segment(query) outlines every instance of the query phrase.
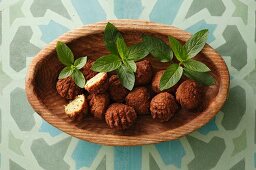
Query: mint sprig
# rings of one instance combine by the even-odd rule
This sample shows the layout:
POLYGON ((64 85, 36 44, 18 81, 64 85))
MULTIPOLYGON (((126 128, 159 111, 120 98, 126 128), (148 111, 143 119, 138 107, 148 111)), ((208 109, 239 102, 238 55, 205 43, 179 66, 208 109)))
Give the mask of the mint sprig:
POLYGON ((198 82, 204 85, 209 86, 215 83, 215 80, 213 76, 208 73, 210 72, 198 72, 187 69, 189 68, 184 68, 184 75, 189 78, 198 82))
POLYGON ((87 62, 87 57, 81 57, 77 59, 76 59, 74 63, 74 66, 78 69, 80 69, 84 67, 84 66, 87 62))
POLYGON ((69 66, 73 64, 74 60, 74 56, 70 48, 64 43, 59 41, 58 43, 57 41, 57 45, 56 49, 58 58, 61 63, 67 66, 69 66))
POLYGON ((60 62, 66 66, 66 67, 63 68, 58 77, 58 79, 63 79, 68 77, 71 76, 75 83, 75 84, 81 88, 83 88, 86 82, 86 81, 83 74, 80 70, 82 68, 83 68, 87 61, 87 57, 82 57, 75 60, 74 61, 74 56, 71 50, 65 43, 58 41, 57 44, 56 48, 57 56, 60 62))
POLYGON ((121 65, 117 70, 117 74, 119 78, 122 85, 129 90, 132 90, 135 82, 135 78, 134 73, 131 69, 124 65, 121 65))
POLYGON ((203 48, 204 47, 208 37, 208 29, 204 29, 200 31, 199 31, 193 35, 192 36, 185 44, 184 47, 186 50, 189 57, 190 58, 192 58, 198 54, 203 48))
POLYGON ((171 64, 166 70, 163 74, 160 80, 160 89, 161 91, 169 88, 173 86, 179 81, 182 76, 183 70, 183 68, 177 64, 171 64))
POLYGON ((117 35, 119 32, 117 29, 112 23, 108 22, 105 28, 104 33, 104 40, 106 48, 110 51, 111 51, 112 54, 116 54, 117 56, 118 52, 116 45, 116 41, 117 35))
POLYGON ((110 55, 103 56, 96 60, 92 66, 92 70, 94 71, 101 72, 110 72, 114 70, 115 70, 121 66, 122 62, 122 61, 119 57, 118 55, 112 54, 108 54, 110 55))
POLYGON ((140 42, 140 43, 133 45, 128 48, 126 52, 127 59, 130 60, 137 61, 142 59, 149 54, 149 52, 146 47, 146 44, 142 42, 140 42))
POLYGON ((59 74, 58 79, 63 79, 68 77, 72 75, 73 71, 73 69, 69 66, 65 66, 67 67, 63 68, 59 74))
POLYGON ((187 68, 193 71, 202 72, 207 72, 211 70, 203 63, 196 60, 190 59, 188 60, 183 62, 183 65, 187 68))
POLYGON ((162 62, 167 62, 171 61, 173 57, 173 53, 170 47, 162 40, 158 38, 152 36, 146 35, 142 35, 143 41, 147 49, 150 53, 151 54, 156 58, 162 62))
POLYGON ((141 60, 142 59, 148 55, 149 53, 144 43, 140 43, 133 45, 129 47, 126 44, 124 39, 122 35, 114 25, 110 23, 107 23, 104 33, 104 40, 106 47, 112 54, 107 55, 99 58, 95 61, 92 67, 92 70, 98 72, 110 72, 116 70, 119 78, 123 86, 129 90, 132 90, 134 86, 135 81, 135 77, 134 73, 136 72, 136 66, 135 61, 141 60))
POLYGON ((202 50, 206 43, 208 35, 208 30, 201 30, 193 35, 187 42, 183 45, 177 40, 173 37, 170 36, 168 37, 170 46, 175 56, 178 61, 178 64, 172 64, 166 69, 161 78, 160 83, 160 91, 165 90, 170 88, 176 84, 181 78, 183 74, 187 77, 205 85, 210 85, 214 84, 215 81, 213 77, 209 74, 210 70, 205 64, 199 61, 192 59, 195 56, 202 50))
POLYGON ((179 41, 174 38, 170 36, 169 35, 168 39, 174 54, 175 54, 176 59, 181 62, 184 61, 186 61, 188 59, 188 55, 186 50, 179 41))

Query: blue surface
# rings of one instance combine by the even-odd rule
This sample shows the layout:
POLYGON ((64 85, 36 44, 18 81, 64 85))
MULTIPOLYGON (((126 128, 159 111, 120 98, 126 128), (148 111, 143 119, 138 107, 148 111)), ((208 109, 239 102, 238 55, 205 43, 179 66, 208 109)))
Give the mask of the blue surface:
POLYGON ((80 17, 81 21, 85 24, 92 23, 105 20, 106 19, 106 15, 104 11, 98 1, 94 0, 72 0, 73 5, 75 8, 80 17))
POLYGON ((143 9, 141 2, 142 1, 134 0, 114 0, 114 12, 117 18, 122 19, 126 18, 127 19, 135 19, 139 18, 140 15, 143 9))
POLYGON ((114 164, 115 170, 122 170, 127 169, 136 170, 140 170, 141 168, 142 149, 142 147, 138 146, 136 147, 114 147, 114 152, 115 160, 114 164))
POLYGON ((51 20, 49 23, 50 24, 45 25, 41 25, 40 28, 42 33, 42 37, 41 38, 44 42, 48 43, 55 39, 56 38, 69 30, 68 28, 64 27, 64 26, 59 24, 54 21, 51 20))
POLYGON ((215 116, 212 120, 198 130, 201 134, 206 135, 209 133, 209 132, 218 130, 218 127, 217 127, 215 122, 216 118, 215 116))
POLYGON ((174 165, 178 168, 182 167, 181 166, 181 161, 184 155, 185 155, 185 151, 182 145, 179 140, 175 140, 173 141, 165 142, 158 144, 155 145, 160 154, 162 159, 163 159, 164 163, 170 165, 174 165))
POLYGON ((151 13, 150 14, 150 20, 156 22, 167 24, 171 24, 176 16, 177 13, 181 4, 182 4, 182 0, 158 0, 155 5, 151 13), (160 11, 162 12, 159 12, 160 11))
POLYGON ((74 160, 76 165, 76 169, 79 169, 84 166, 90 167, 98 152, 101 147, 101 145, 99 145, 87 142, 80 140, 77 145, 72 155, 72 157, 74 160))
POLYGON ((53 137, 54 137, 62 133, 63 132, 58 129, 54 127, 48 123, 46 121, 42 120, 43 121, 39 130, 39 132, 44 132, 48 133, 53 137))
POLYGON ((202 21, 200 21, 187 29, 186 30, 191 33, 195 33, 200 30, 203 29, 207 29, 209 30, 208 41, 206 42, 210 43, 215 40, 215 35, 214 37, 213 33, 216 28, 218 26, 214 24, 210 24, 206 23, 203 19, 202 21))

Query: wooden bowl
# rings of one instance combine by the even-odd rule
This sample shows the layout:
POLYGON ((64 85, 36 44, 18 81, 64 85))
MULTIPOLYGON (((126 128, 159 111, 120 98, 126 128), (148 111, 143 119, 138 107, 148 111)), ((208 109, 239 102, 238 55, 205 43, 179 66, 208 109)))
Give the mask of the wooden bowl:
MULTIPOLYGON (((77 138, 95 143, 106 145, 116 145, 125 146, 140 145, 158 143, 164 141, 173 140, 185 135, 205 125, 209 120, 213 118, 223 105, 227 97, 229 86, 229 73, 226 65, 224 61, 218 53, 207 44, 197 58, 205 63, 211 68, 212 72, 216 79, 216 85, 206 88, 204 103, 205 107, 202 111, 194 113, 183 110, 179 111, 170 121, 163 123, 153 120, 150 115, 139 116, 135 125, 130 129, 122 132, 113 130, 107 127, 106 123, 91 117, 86 118, 83 122, 73 122, 68 119, 64 112, 64 106, 68 102, 58 95, 55 87, 58 75, 63 66, 57 59, 55 49, 57 41, 62 41, 68 44, 76 57, 86 56, 95 59, 110 52, 104 46, 103 36, 103 32, 107 21, 84 26, 67 33, 61 36, 56 40, 52 42, 35 56, 28 70, 26 78, 26 92, 28 100, 36 112, 48 122, 57 128, 77 138)), ((126 41, 129 45, 139 42, 143 33, 150 34, 161 38, 167 42, 167 35, 171 35, 183 42, 187 40, 191 35, 184 31, 174 27, 140 20, 110 20, 123 34, 126 41)), ((166 64, 160 63, 154 59, 150 58, 152 64, 155 70, 166 68, 166 64)))

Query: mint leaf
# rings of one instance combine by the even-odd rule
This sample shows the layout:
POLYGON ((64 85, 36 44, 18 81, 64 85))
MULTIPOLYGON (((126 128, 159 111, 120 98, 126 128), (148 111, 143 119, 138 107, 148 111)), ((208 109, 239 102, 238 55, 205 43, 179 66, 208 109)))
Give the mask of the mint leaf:
POLYGON ((80 88, 84 88, 85 84, 85 79, 83 74, 80 70, 76 69, 73 71, 72 77, 76 85, 80 87, 80 88))
POLYGON ((122 59, 122 61, 125 57, 126 52, 128 48, 127 47, 125 42, 122 36, 118 36, 116 42, 117 49, 119 54, 122 59))
POLYGON ((117 29, 112 23, 108 22, 105 28, 104 33, 104 40, 106 48, 112 53, 117 55, 118 53, 118 51, 116 46, 116 42, 117 34, 120 32, 117 29))
POLYGON ((63 68, 58 77, 58 79, 63 79, 68 77, 73 73, 73 69, 69 66, 68 66, 64 68, 63 68))
POLYGON ((203 63, 199 61, 191 59, 188 60, 184 62, 183 63, 184 66, 189 69, 193 71, 202 72, 207 72, 211 70, 203 63))
POLYGON ((83 68, 87 61, 87 57, 81 57, 77 59, 76 59, 74 63, 74 66, 78 69, 79 69, 83 68))
POLYGON ((189 78, 193 80, 197 81, 197 82, 207 86, 212 85, 215 83, 215 80, 211 74, 208 73, 210 72, 198 72, 190 70, 186 68, 184 68, 184 75, 189 78))
POLYGON ((129 90, 132 90, 134 86, 135 80, 135 76, 133 72, 128 68, 124 65, 122 65, 117 69, 117 73, 119 78, 122 85, 129 90))
POLYGON ((70 49, 65 43, 58 41, 57 44, 56 49, 58 58, 61 63, 67 66, 72 65, 74 61, 74 57, 72 51, 70 49))
POLYGON ((158 59, 162 62, 167 62, 171 61, 173 57, 173 53, 169 46, 162 40, 158 38, 151 36, 147 35, 143 35, 142 37, 145 44, 145 46, 148 50, 154 57, 158 59))
POLYGON ((148 55, 149 53, 145 44, 146 43, 141 42, 143 43, 140 43, 133 45, 130 47, 128 49, 126 53, 126 57, 128 60, 132 60, 137 61, 142 59, 148 55))
POLYGON ((184 46, 186 50, 189 57, 190 58, 191 58, 197 55, 203 48, 204 47, 208 37, 208 29, 203 29, 205 30, 202 30, 196 33, 188 40, 184 46))
POLYGON ((174 38, 170 36, 168 36, 169 42, 173 51, 173 52, 178 60, 180 61, 184 61, 188 59, 188 56, 186 50, 179 41, 174 38))
POLYGON ((109 55, 103 56, 97 59, 94 63, 91 69, 94 71, 99 72, 109 72, 114 70, 118 68, 122 63, 120 59, 117 55, 111 54, 109 55))
POLYGON ((173 86, 179 81, 181 77, 183 72, 183 68, 177 64, 173 64, 169 66, 165 71, 160 80, 160 89, 161 91, 167 89, 171 88, 173 86))
POLYGON ((131 70, 131 71, 136 72, 136 67, 137 69, 136 63, 132 60, 124 60, 125 65, 131 70))

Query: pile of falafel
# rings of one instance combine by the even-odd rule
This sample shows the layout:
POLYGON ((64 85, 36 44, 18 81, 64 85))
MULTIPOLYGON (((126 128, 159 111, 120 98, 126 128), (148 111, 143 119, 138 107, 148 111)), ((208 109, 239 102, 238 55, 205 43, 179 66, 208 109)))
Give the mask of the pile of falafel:
POLYGON ((151 114, 152 118, 158 121, 163 122, 170 120, 181 108, 188 110, 195 110, 201 105, 202 99, 202 87, 196 82, 190 79, 182 78, 179 83, 171 88, 161 92, 159 86, 161 77, 165 71, 163 70, 157 71, 152 68, 150 61, 145 59, 141 61, 136 62, 137 69, 135 75, 135 87, 130 91, 123 87, 118 77, 115 72, 105 73, 97 73, 91 70, 91 68, 93 61, 89 60, 81 70, 87 80, 84 89, 79 88, 75 83, 71 77, 68 77, 57 81, 56 88, 59 95, 71 101, 65 107, 65 112, 71 119, 82 121, 86 115, 91 115, 98 119, 104 120, 110 128, 118 130, 125 130, 132 126, 135 122, 137 117, 146 114, 151 114))

